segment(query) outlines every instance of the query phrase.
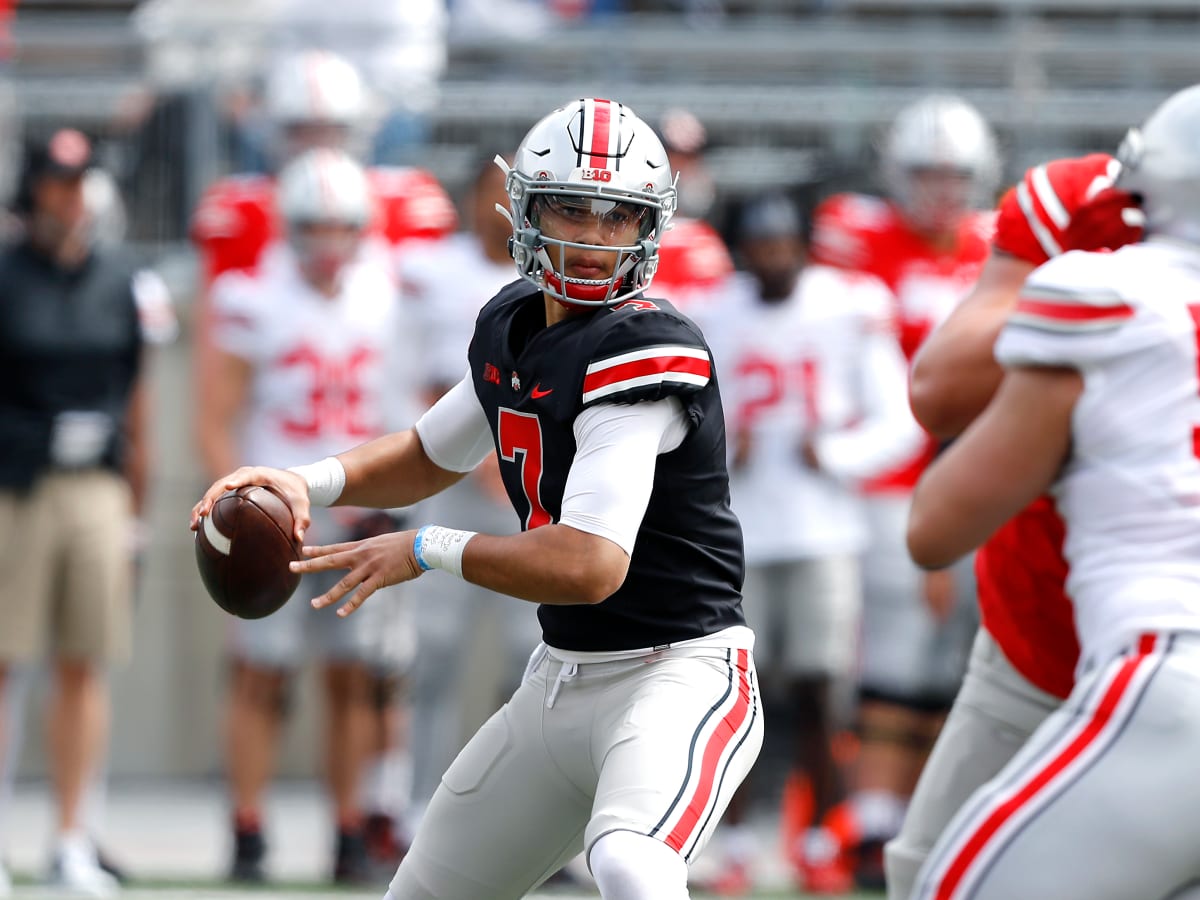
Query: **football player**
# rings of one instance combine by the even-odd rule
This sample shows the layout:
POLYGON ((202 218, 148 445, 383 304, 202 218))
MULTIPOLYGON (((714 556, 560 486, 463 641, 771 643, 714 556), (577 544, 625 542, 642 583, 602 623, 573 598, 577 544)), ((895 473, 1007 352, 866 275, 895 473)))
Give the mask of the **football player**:
MULTIPOLYGON (((456 579, 426 579, 412 585, 419 650, 412 672, 412 819, 418 822, 446 768, 478 725, 499 706, 520 680, 529 654, 541 636, 536 620, 521 601, 456 579), (480 651, 482 640, 501 661, 494 689, 473 687, 489 704, 471 717, 460 699, 472 654, 480 651)), ((513 260, 507 247, 513 228, 495 207, 508 204, 504 171, 489 158, 480 161, 462 212, 470 227, 426 252, 409 256, 400 267, 403 296, 413 312, 421 339, 420 372, 428 406, 433 404, 462 378, 463 362, 482 303, 514 279, 513 260)), ((519 529, 493 454, 462 482, 422 503, 414 515, 457 528, 472 528, 494 534, 512 534, 519 529)))
POLYGON ((1081 652, 1074 689, 999 774, 971 796, 939 840, 919 875, 913 898, 1087 898, 1196 897, 1200 874, 1193 840, 1200 800, 1192 770, 1200 744, 1200 708, 1194 686, 1200 673, 1200 450, 1200 331, 1198 249, 1200 234, 1200 85, 1174 94, 1122 143, 1116 187, 1140 197, 1147 238, 1115 252, 1066 252, 1037 269, 1024 284, 995 346, 1005 374, 990 405, 924 476, 914 498, 908 545, 919 564, 939 567, 976 546, 1037 497, 1051 492, 1064 522, 1067 580, 1081 652))
MULTIPOLYGON (((784 194, 773 194, 751 201, 740 218, 738 249, 744 268, 730 285, 711 327, 713 352, 723 372, 731 442, 731 497, 744 531, 747 562, 744 602, 748 622, 761 637, 756 656, 767 680, 794 715, 796 736, 791 762, 811 787, 812 819, 818 823, 842 797, 841 777, 833 753, 834 737, 844 724, 835 689, 851 683, 856 669, 861 606, 860 558, 868 533, 858 485, 910 457, 925 439, 903 397, 907 366, 894 337, 890 291, 877 278, 807 263, 805 222, 799 206, 784 194)), ((825 892, 850 883, 847 874, 830 865, 818 866, 819 848, 834 844, 818 828, 802 837, 809 850, 786 848, 799 865, 797 880, 807 889, 825 892)), ((726 894, 748 884, 756 837, 741 822, 725 830, 723 845, 729 863, 715 888, 726 894)), ((742 803, 736 802, 727 819, 739 820, 742 803)))
MULTIPOLYGON (((349 62, 325 50, 313 50, 287 56, 269 73, 264 98, 265 113, 270 123, 277 165, 283 166, 297 153, 316 146, 349 150, 366 123, 368 102, 359 74, 349 62)), ((198 406, 205 406, 211 376, 211 319, 208 295, 212 280, 225 271, 253 271, 267 246, 279 236, 280 220, 276 202, 276 177, 269 175, 233 175, 216 181, 204 194, 193 216, 190 235, 201 257, 202 284, 197 315, 194 358, 198 406)), ((431 174, 416 168, 384 168, 367 170, 373 197, 370 229, 398 251, 419 247, 454 232, 457 220, 456 210, 443 188, 431 174)))
POLYGON ((760 749, 763 728, 752 654, 754 636, 741 613, 742 531, 730 508, 722 407, 710 352, 700 331, 666 302, 643 296, 654 273, 659 240, 675 207, 674 180, 660 140, 643 121, 617 101, 583 98, 549 114, 526 134, 507 177, 518 279, 486 303, 477 320, 465 377, 411 428, 293 471, 247 467, 216 481, 193 510, 192 528, 229 484, 268 483, 288 497, 303 535, 313 504, 408 504, 449 486, 496 450, 507 494, 524 527, 519 535, 493 536, 432 525, 342 546, 310 547, 296 571, 350 570, 313 605, 350 614, 383 585, 412 580, 431 568, 537 604, 543 638, 511 700, 481 728, 447 770, 387 895, 394 900, 520 898, 583 849, 604 900, 687 898, 687 865, 702 849, 760 749))
MULTIPOLYGON (((330 147, 348 151, 364 143, 370 100, 357 70, 346 59, 326 50, 310 50, 285 56, 268 74, 264 100, 275 164, 283 166, 297 154, 314 147, 330 147)), ((203 283, 199 298, 194 341, 194 360, 198 418, 208 419, 216 354, 211 342, 212 322, 209 288, 214 278, 227 271, 252 271, 258 266, 265 248, 279 237, 280 221, 276 178, 266 175, 235 175, 213 183, 202 199, 192 221, 192 238, 200 253, 203 283)), ((366 170, 372 197, 369 232, 389 245, 397 261, 453 232, 457 224, 457 212, 443 188, 428 171, 407 167, 376 167, 366 170)), ((372 692, 379 699, 380 715, 377 730, 381 735, 394 734, 396 673, 380 673, 372 692)), ((392 816, 377 808, 369 817, 371 847, 384 857, 395 851, 392 816)), ((372 780, 383 779, 382 768, 392 766, 387 749, 372 775, 372 780)))
MULTIPOLYGON (((396 422, 410 421, 413 407, 401 408, 415 350, 403 339, 413 331, 403 325, 388 252, 366 237, 373 199, 362 167, 341 151, 321 147, 301 154, 284 168, 279 181, 279 208, 286 224, 286 240, 269 248, 255 273, 232 271, 219 277, 212 288, 214 362, 209 402, 199 422, 198 439, 206 469, 219 474, 246 460, 284 465, 379 435, 396 422)), ((339 832, 333 875, 340 882, 368 878, 359 790, 370 752, 375 698, 372 679, 381 652, 411 653, 412 647, 381 647, 382 639, 412 637, 401 624, 389 623, 405 606, 391 597, 366 620, 349 627, 300 603, 290 603, 269 619, 233 621, 226 753, 236 829, 232 879, 258 882, 264 878, 263 795, 270 778, 293 673, 311 654, 322 661, 326 699, 327 775, 339 832)), ((324 512, 313 529, 333 541, 351 539, 373 520, 351 510, 336 516, 324 512)))
MULTIPOLYGON (((981 627, 976 636, 963 685, 916 788, 902 830, 884 849, 890 900, 908 900, 919 869, 941 831, 972 791, 997 773, 1036 728, 1072 690, 1078 651, 1070 605, 1064 590, 1068 568, 1062 554, 1064 531, 1054 500, 1045 495, 1014 516, 983 544, 976 557, 981 627)), ((1019 289, 1033 269, 1067 250, 1115 249, 1140 237, 1140 215, 1130 194, 1112 188, 1120 165, 1106 153, 1058 160, 1031 168, 1000 201, 992 252, 973 291, 923 345, 913 365, 910 394, 915 415, 932 432, 943 438, 956 437, 985 406, 999 384, 1004 371, 993 355, 994 343, 1016 302, 1019 289)))
MULTIPOLYGON (((348 61, 326 50, 312 50, 284 57, 268 75, 263 108, 270 127, 275 164, 281 167, 305 149, 331 147, 353 152, 369 117, 369 100, 359 74, 348 61)), ((190 232, 201 256, 202 272, 206 284, 227 269, 254 269, 263 249, 278 235, 279 223, 275 205, 275 177, 268 175, 235 175, 219 180, 209 187, 196 209, 190 232)), ((395 248, 410 242, 441 238, 456 229, 456 211, 442 186, 425 170, 401 167, 377 167, 367 173, 376 200, 371 228, 395 248)))
MULTIPOLYGON (((882 845, 898 831, 916 778, 959 685, 976 621, 969 561, 949 571, 921 573, 912 563, 904 546, 904 530, 912 488, 936 449, 931 437, 909 459, 865 485, 871 539, 863 562, 864 598, 859 718, 860 751, 852 778, 851 802, 836 810, 826 824, 849 849, 845 862, 855 864, 863 887, 882 887, 882 845)), ((813 253, 816 261, 875 275, 892 289, 901 348, 909 360, 926 336, 970 290, 986 257, 993 218, 975 207, 990 204, 999 166, 995 140, 987 123, 973 106, 954 96, 930 95, 901 110, 887 132, 880 154, 886 199, 853 194, 836 195, 819 206, 814 220, 813 253)))

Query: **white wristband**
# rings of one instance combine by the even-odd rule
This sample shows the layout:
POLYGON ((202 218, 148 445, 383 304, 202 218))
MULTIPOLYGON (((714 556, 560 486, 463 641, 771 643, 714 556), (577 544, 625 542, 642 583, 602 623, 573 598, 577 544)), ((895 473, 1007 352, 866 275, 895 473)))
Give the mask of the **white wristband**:
POLYGON ((434 525, 426 525, 418 530, 414 538, 414 557, 423 570, 438 568, 462 578, 462 559, 465 546, 477 533, 468 531, 461 531, 434 525))
POLYGON ((326 507, 333 505, 339 498, 345 486, 346 474, 344 467, 336 457, 328 457, 318 462, 289 468, 289 470, 298 474, 305 480, 308 488, 309 500, 312 505, 326 507))

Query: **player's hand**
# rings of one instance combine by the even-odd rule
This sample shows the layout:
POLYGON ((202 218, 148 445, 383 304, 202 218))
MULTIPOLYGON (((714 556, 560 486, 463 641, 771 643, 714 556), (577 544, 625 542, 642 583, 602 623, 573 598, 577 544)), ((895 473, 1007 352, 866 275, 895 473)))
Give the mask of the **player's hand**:
POLYGON ((1063 249, 1092 251, 1108 249, 1112 250, 1141 239, 1144 222, 1144 216, 1134 195, 1110 186, 1098 192, 1077 209, 1063 232, 1063 249))
POLYGON ((267 467, 247 467, 240 468, 213 483, 191 511, 190 527, 194 532, 199 526, 201 518, 209 514, 213 505, 225 492, 249 485, 257 485, 272 488, 282 497, 292 511, 296 538, 302 541, 305 532, 311 523, 310 506, 307 484, 303 477, 291 471, 267 467))
POLYGON ((318 609, 337 604, 348 596, 348 600, 337 610, 337 614, 344 617, 355 611, 375 592, 384 587, 412 580, 420 576, 424 571, 416 561, 414 550, 415 529, 378 536, 361 541, 324 546, 305 546, 302 551, 307 559, 290 563, 289 567, 292 572, 303 574, 341 569, 348 569, 348 574, 341 579, 328 591, 312 600, 312 605, 318 609))
POLYGON ((950 569, 941 569, 923 573, 922 584, 924 600, 929 610, 937 621, 943 623, 949 620, 956 604, 956 588, 954 574, 950 569))

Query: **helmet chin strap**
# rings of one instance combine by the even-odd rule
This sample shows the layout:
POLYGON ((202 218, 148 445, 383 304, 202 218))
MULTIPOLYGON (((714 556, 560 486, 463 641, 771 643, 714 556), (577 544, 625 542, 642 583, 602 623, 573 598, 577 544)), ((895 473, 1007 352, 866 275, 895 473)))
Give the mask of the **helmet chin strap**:
POLYGON ((624 284, 625 276, 638 264, 638 257, 631 253, 625 254, 625 259, 610 278, 591 280, 559 275, 554 268, 546 248, 543 244, 536 251, 536 257, 543 269, 543 278, 546 286, 557 301, 570 307, 608 305, 617 299, 624 284))

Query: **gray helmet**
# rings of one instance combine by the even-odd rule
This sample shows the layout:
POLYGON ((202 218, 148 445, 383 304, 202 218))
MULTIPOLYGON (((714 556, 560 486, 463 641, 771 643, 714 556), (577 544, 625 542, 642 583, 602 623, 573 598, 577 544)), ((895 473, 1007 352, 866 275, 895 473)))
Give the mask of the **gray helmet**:
POLYGON ((1194 243, 1200 243, 1200 84, 1177 92, 1158 107, 1140 128, 1130 128, 1116 155, 1122 167, 1116 182, 1117 187, 1139 196, 1146 221, 1146 233, 1167 235, 1194 243))

